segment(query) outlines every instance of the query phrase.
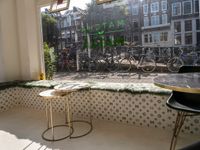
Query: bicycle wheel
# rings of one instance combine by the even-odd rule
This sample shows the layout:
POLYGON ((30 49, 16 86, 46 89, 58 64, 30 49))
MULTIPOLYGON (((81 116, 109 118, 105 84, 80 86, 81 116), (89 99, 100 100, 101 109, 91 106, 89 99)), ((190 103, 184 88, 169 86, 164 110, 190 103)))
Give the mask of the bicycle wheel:
POLYGON ((149 73, 153 72, 156 68, 156 63, 153 59, 145 57, 141 58, 142 59, 144 60, 141 60, 140 67, 141 68, 143 72, 148 73, 149 73))
POLYGON ((129 58, 123 58, 119 60, 119 62, 118 67, 121 72, 129 72, 131 69, 131 62, 129 58))
POLYGON ((112 72, 114 72, 118 70, 119 66, 119 60, 116 58, 108 57, 106 60, 107 65, 106 66, 107 71, 112 72))
POLYGON ((96 70, 99 71, 106 71, 107 66, 107 62, 105 61, 103 57, 99 57, 96 61, 96 70))
POLYGON ((175 57, 171 59, 167 62, 167 67, 170 72, 178 72, 180 68, 181 67, 185 64, 184 63, 179 57, 175 57))

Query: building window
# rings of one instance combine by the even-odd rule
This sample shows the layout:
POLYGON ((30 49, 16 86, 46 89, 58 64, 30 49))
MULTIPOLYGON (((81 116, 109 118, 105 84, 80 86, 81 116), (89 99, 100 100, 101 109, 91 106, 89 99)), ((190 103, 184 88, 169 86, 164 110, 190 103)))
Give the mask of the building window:
POLYGON ((186 1, 184 2, 183 3, 183 14, 185 15, 193 13, 192 12, 192 1, 186 1))
POLYGON ((133 22, 133 26, 134 28, 138 28, 139 27, 138 22, 134 20, 133 22))
POLYGON ((136 4, 137 5, 133 5, 132 8, 132 14, 134 15, 138 15, 139 10, 139 6, 136 4))
POLYGON ((160 35, 160 41, 168 41, 168 32, 161 32, 160 35))
POLYGON ((174 32, 177 33, 181 32, 181 22, 180 21, 178 22, 174 22, 174 32))
POLYGON ((196 34, 197 38, 197 46, 200 46, 200 32, 197 32, 197 36, 196 34))
POLYGON ((148 14, 148 4, 144 4, 143 7, 143 14, 148 14))
POLYGON ((151 3, 151 13, 154 13, 159 12, 159 2, 153 2, 155 3, 151 3))
POLYGON ((196 19, 196 30, 200 30, 200 19, 196 19))
POLYGON ((144 37, 144 43, 148 43, 148 34, 145 34, 144 37))
POLYGON ((185 43, 186 45, 191 44, 192 44, 192 33, 186 33, 185 36, 185 43))
POLYGON ((157 25, 159 25, 160 24, 159 15, 155 15, 157 16, 152 16, 151 19, 151 24, 152 26, 157 25))
POLYGON ((197 13, 199 12, 199 0, 194 0, 194 12, 197 13))
POLYGON ((161 3, 161 7, 162 11, 166 11, 167 9, 167 1, 162 1, 161 3))
POLYGON ((148 17, 144 17, 144 27, 150 26, 149 25, 149 21, 148 17))
POLYGON ((192 20, 186 20, 185 23, 185 31, 192 31, 192 20))
POLYGON ((176 45, 180 45, 181 43, 181 35, 175 35, 175 42, 174 40, 175 44, 176 45))
POLYGON ((139 41, 139 37, 138 36, 134 36, 134 41, 138 42, 139 41))
POLYGON ((167 24, 168 22, 168 18, 167 14, 163 14, 162 17, 162 24, 167 24))
POLYGON ((154 44, 155 43, 159 42, 160 37, 160 33, 158 32, 154 32, 152 36, 154 37, 152 37, 153 39, 154 44))
POLYGON ((177 3, 173 3, 172 6, 172 16, 176 16, 181 15, 181 3, 179 2, 175 2, 177 3))

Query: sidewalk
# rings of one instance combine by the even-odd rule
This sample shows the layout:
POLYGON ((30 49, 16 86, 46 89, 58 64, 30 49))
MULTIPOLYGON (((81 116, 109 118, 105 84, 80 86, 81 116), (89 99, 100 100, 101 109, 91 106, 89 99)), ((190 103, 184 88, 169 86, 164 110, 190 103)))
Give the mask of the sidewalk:
POLYGON ((142 83, 153 83, 153 79, 158 76, 167 74, 165 73, 155 73, 147 74, 141 73, 143 74, 131 73, 116 73, 118 72, 113 73, 99 72, 99 73, 81 72, 70 72, 72 73, 66 72, 58 72, 60 73, 56 73, 55 77, 54 75, 54 80, 59 80, 84 81, 90 81, 107 82, 112 82, 125 83, 129 82, 142 83))

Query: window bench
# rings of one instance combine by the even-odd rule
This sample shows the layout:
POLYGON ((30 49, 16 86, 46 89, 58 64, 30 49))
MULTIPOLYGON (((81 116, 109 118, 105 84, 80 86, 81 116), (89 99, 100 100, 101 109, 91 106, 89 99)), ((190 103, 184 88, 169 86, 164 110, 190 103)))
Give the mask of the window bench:
MULTIPOLYGON (((176 112, 166 107, 165 103, 171 92, 171 91, 162 89, 155 86, 151 83, 100 83, 90 82, 91 87, 91 91, 82 91, 74 93, 71 99, 72 112, 81 116, 82 117, 88 117, 89 113, 88 104, 88 100, 92 101, 92 114, 94 119, 106 120, 119 122, 137 126, 152 127, 172 130, 176 116, 176 112), (90 100, 88 95, 92 91, 90 100)), ((6 111, 16 106, 22 106, 20 107, 30 108, 38 110, 45 110, 45 104, 43 100, 37 95, 42 91, 52 88, 57 85, 62 83, 60 80, 59 82, 53 81, 33 81, 29 82, 18 82, 0 83, 0 112, 6 111)), ((200 120, 199 116, 194 118, 188 118, 183 128, 182 132, 187 133, 191 133, 200 134, 200 120)), ((61 98, 59 99, 55 99, 53 106, 54 111, 59 112, 63 112, 64 108, 63 101, 66 99, 61 98)))

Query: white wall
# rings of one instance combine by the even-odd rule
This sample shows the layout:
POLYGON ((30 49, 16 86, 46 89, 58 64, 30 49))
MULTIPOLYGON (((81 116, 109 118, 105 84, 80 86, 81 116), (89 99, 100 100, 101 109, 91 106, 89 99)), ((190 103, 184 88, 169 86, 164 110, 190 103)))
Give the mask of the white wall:
POLYGON ((1 83, 3 81, 18 80, 20 77, 20 69, 21 71, 19 58, 18 39, 17 27, 16 10, 16 5, 15 0, 1 0, 0 3, 0 7, 1 31, 1 46, 0 50, 1 58, 1 67, 0 65, 1 76, 3 75, 5 77, 1 77, 1 83))
MULTIPOLYGON (((0 17, 0 82, 2 82, 6 79, 5 78, 4 72, 5 74, 4 68, 4 64, 2 56, 2 49, 3 51, 2 46, 2 38, 1 25, 1 15, 0 17)), ((1 1, 0 4, 1 6, 1 1)))

